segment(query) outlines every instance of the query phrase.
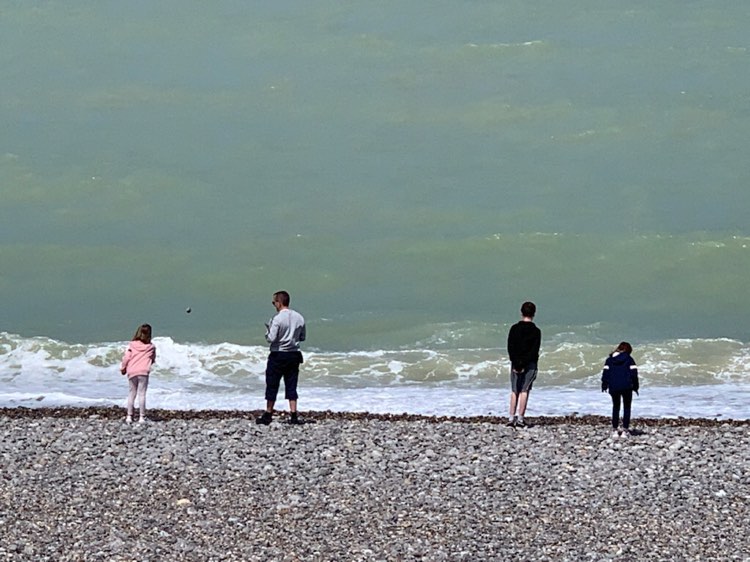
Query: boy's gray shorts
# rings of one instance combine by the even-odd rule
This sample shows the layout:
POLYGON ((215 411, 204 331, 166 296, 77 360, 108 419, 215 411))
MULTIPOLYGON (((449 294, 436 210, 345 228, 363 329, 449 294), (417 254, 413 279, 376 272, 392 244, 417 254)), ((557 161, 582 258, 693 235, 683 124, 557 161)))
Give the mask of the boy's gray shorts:
POLYGON ((529 364, 523 372, 517 374, 511 367, 511 384, 512 392, 516 393, 525 392, 529 392, 532 388, 533 383, 536 378, 538 370, 536 364, 529 364))

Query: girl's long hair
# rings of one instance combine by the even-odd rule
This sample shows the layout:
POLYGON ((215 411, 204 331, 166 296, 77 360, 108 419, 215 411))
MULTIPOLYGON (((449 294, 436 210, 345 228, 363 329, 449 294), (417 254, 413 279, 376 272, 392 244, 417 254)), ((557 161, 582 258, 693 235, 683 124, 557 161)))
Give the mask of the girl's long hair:
POLYGON ((134 336, 133 341, 137 340, 147 344, 151 343, 152 333, 152 328, 150 324, 142 324, 136 331, 134 336))
POLYGON ((617 347, 614 351, 613 353, 615 352, 632 354, 633 349, 630 343, 623 341, 617 347))

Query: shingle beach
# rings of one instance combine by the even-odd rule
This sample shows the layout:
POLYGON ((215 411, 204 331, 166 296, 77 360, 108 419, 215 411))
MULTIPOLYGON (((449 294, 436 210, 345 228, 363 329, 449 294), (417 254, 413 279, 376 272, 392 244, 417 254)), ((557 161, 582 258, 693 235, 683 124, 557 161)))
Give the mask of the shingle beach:
POLYGON ((0 411, 0 560, 139 560, 251 561, 570 560, 750 560, 750 425, 746 422, 699 420, 634 420, 635 435, 629 439, 611 439, 605 417, 531 418, 531 428, 509 429, 501 418, 457 419, 334 413, 302 413, 310 423, 294 427, 278 415, 269 427, 255 425, 252 412, 206 412, 152 411, 150 423, 126 425, 121 408, 6 409, 0 411))

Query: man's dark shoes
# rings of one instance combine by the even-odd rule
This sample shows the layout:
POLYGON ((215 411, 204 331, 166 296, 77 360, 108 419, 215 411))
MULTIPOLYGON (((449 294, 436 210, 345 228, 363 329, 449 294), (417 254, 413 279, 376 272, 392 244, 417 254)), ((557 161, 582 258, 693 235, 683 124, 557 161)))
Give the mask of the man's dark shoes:
POLYGON ((299 418, 296 412, 292 413, 289 422, 289 424, 296 425, 300 425, 304 424, 304 421, 300 419, 299 418))
POLYGON ((271 421, 272 421, 272 417, 271 413, 267 412, 264 412, 261 417, 257 418, 256 419, 256 424, 263 425, 270 425, 271 421))

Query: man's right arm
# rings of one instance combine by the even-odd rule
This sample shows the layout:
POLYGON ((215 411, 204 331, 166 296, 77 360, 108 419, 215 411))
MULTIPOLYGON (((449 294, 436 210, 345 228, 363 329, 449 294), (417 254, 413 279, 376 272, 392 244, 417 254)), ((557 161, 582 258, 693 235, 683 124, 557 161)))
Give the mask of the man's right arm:
POLYGON ((266 324, 266 331, 265 338, 268 343, 272 344, 277 340, 278 336, 279 327, 275 317, 270 320, 270 324, 266 324))

